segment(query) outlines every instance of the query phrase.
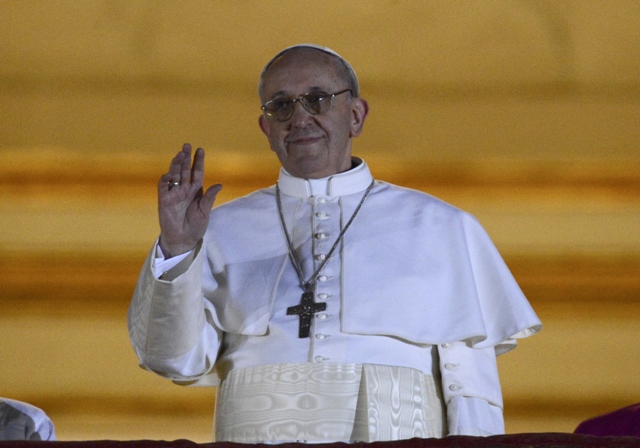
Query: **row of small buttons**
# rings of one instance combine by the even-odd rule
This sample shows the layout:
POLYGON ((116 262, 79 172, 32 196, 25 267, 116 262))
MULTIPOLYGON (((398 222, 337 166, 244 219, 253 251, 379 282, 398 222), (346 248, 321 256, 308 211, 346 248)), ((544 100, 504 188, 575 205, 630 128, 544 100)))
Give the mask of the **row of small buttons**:
MULTIPOLYGON (((455 369, 458 365, 459 364, 449 363, 445 363, 444 368, 447 370, 451 370, 455 369)), ((453 391, 454 392, 459 390, 463 387, 457 384, 452 384, 448 386, 449 390, 453 391)), ((451 347, 453 343, 444 343, 440 345, 443 349, 447 349, 451 347)))
MULTIPOLYGON (((329 315, 326 313, 317 313, 316 318, 320 320, 325 320, 329 318, 329 315)), ((323 333, 316 333, 314 337, 318 340, 323 340, 330 336, 323 333)), ((328 293, 321 293, 317 295, 319 300, 325 300, 330 297, 328 293)), ((315 362, 322 362, 328 359, 321 356, 317 356, 314 358, 315 362)))
MULTIPOLYGON (((313 234, 314 239, 318 241, 316 246, 316 250, 323 251, 325 245, 324 241, 331 238, 331 233, 323 232, 319 227, 316 227, 317 232, 313 234)), ((324 211, 317 211, 314 216, 320 220, 326 220, 332 216, 324 211)), ((319 302, 327 301, 331 296, 330 294, 322 292, 316 295, 319 302)), ((314 335, 316 340, 321 341, 331 336, 325 333, 319 332, 314 335)), ((318 253, 314 255, 314 260, 321 262, 326 260, 326 253, 318 253)), ((321 321, 325 321, 329 318, 329 314, 325 313, 318 313, 315 317, 321 321)), ((328 282, 332 277, 325 275, 319 275, 317 278, 318 282, 328 282)), ((320 363, 330 359, 319 355, 313 358, 315 362, 320 363)), ((324 204, 329 201, 323 197, 316 197, 316 203, 320 204, 324 204)))
MULTIPOLYGON (((327 293, 319 293, 316 298, 320 301, 325 301, 331 296, 327 293)), ((325 320, 329 318, 329 315, 326 313, 318 313, 315 317, 319 320, 325 320)), ((323 333, 316 333, 314 337, 318 340, 323 340, 330 336, 323 333)), ((318 363, 323 362, 328 359, 322 356, 315 356, 314 360, 318 363)), ((326 276, 319 276, 318 279, 320 281, 325 281, 329 278, 326 276)))

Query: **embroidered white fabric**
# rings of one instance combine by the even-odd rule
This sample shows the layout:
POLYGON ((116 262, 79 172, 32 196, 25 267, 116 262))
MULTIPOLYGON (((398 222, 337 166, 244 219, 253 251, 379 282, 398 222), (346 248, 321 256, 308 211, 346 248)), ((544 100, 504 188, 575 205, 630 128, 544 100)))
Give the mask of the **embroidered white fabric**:
POLYGON ((296 363, 254 366, 231 371, 219 390, 216 414, 216 440, 242 443, 277 442, 367 442, 397 440, 413 438, 443 437, 446 433, 442 397, 433 377, 414 369, 400 367, 368 364, 329 364, 296 363))

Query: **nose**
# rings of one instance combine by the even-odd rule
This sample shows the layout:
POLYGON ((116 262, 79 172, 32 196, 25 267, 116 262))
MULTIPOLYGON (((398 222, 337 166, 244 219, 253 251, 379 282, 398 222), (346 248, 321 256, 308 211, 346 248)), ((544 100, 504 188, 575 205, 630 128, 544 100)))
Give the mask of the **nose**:
POLYGON ((300 100, 298 100, 293 103, 293 112, 290 122, 293 127, 304 127, 308 125, 313 119, 313 115, 308 112, 303 106, 300 100))

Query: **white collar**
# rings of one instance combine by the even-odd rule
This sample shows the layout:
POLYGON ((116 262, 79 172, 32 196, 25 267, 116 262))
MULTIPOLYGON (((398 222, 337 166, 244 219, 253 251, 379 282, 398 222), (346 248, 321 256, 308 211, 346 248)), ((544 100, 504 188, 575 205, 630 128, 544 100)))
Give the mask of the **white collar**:
POLYGON ((278 185, 283 194, 290 196, 301 198, 309 198, 317 195, 330 196, 342 196, 357 193, 365 190, 369 185, 373 179, 370 171, 367 165, 363 160, 353 157, 352 160, 356 166, 348 171, 320 179, 305 179, 292 176, 283 168, 281 168, 278 182, 278 185))

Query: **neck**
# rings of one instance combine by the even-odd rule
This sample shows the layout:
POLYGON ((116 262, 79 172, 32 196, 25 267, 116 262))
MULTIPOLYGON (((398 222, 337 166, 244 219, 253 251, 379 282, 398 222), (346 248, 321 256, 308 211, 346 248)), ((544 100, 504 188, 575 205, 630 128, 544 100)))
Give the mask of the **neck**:
POLYGON ((354 157, 351 161, 350 167, 346 170, 325 177, 315 178, 310 177, 304 179, 307 183, 310 195, 310 196, 325 195, 329 195, 329 181, 334 178, 339 176, 346 175, 360 166, 362 166, 362 160, 358 159, 354 157))
POLYGON ((355 157, 352 163, 352 168, 344 172, 335 174, 319 179, 307 179, 293 176, 282 167, 278 182, 279 185, 285 195, 301 198, 307 198, 318 195, 327 196, 340 196, 362 192, 366 189, 372 178, 371 174, 365 162, 355 157))

